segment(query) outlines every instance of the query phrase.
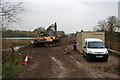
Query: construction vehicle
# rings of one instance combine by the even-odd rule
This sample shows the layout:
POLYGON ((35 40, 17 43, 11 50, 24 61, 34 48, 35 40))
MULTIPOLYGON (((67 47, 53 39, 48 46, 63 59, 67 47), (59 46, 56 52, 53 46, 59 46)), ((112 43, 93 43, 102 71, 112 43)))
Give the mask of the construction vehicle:
POLYGON ((55 24, 50 25, 47 29, 46 32, 42 32, 41 34, 42 35, 34 39, 34 45, 37 46, 35 45, 40 46, 54 46, 58 44, 60 42, 61 42, 62 35, 59 34, 58 36, 57 31, 57 25, 55 21, 55 24))

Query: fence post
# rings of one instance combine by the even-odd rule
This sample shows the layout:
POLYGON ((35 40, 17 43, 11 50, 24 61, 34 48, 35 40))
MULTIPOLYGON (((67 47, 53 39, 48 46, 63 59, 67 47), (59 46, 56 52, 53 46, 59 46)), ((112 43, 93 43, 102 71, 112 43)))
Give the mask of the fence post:
POLYGON ((11 46, 12 51, 12 55, 13 61, 11 62, 15 63, 15 51, 13 47, 11 46))

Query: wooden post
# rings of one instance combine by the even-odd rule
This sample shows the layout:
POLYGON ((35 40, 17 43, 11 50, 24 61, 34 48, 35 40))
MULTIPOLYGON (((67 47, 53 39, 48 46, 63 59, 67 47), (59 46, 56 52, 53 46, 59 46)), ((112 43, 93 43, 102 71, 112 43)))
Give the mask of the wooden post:
POLYGON ((13 47, 11 46, 12 51, 12 55, 13 61, 11 62, 15 63, 15 51, 13 47))

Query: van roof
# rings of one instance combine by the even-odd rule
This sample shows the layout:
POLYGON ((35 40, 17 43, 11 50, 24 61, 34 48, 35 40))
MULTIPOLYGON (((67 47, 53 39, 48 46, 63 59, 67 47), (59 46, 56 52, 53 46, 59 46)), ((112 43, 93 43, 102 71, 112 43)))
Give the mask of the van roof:
POLYGON ((96 38, 86 38, 85 41, 97 41, 104 42, 100 39, 96 38))

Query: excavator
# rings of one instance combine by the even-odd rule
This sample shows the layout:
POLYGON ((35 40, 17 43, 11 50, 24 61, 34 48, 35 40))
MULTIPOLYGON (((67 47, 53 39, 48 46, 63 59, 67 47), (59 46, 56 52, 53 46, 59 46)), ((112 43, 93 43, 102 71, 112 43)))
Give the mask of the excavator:
POLYGON ((47 29, 46 32, 41 32, 41 36, 34 39, 34 45, 37 46, 54 46, 58 44, 60 41, 61 43, 61 39, 62 35, 59 34, 58 36, 57 31, 57 25, 55 21, 55 24, 50 25, 47 29))

